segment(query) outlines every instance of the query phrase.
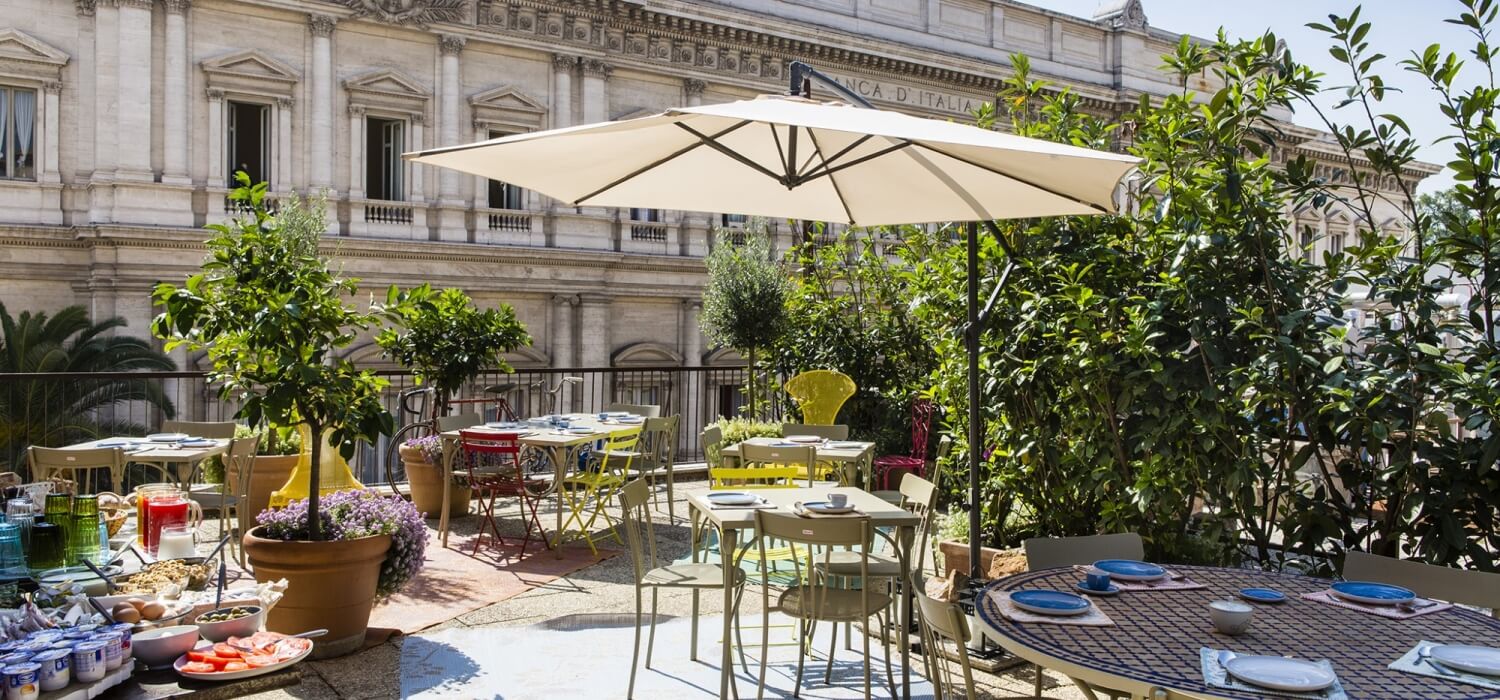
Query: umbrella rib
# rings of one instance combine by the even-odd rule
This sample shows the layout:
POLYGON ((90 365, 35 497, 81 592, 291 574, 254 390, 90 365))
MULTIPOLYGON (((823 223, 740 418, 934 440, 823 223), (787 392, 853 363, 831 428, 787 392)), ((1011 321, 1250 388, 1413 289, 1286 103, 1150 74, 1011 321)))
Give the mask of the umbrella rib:
POLYGON ((1081 204, 1102 214, 1108 214, 1112 212, 1092 203, 1011 173, 1007 173, 975 161, 943 150, 926 143, 915 144, 927 149, 971 166, 1029 186, 1061 198, 1081 204))
MULTIPOLYGON (((574 200, 574 205, 581 205, 594 197, 646 172, 681 156, 707 143, 704 136, 688 127, 684 127, 699 137, 700 141, 688 145, 664 157, 646 165, 619 178, 602 187, 574 200)), ((714 138, 721 137, 753 122, 746 120, 726 128, 715 135, 714 138)), ((678 126, 682 126, 681 122, 677 122, 678 126)))
MULTIPOLYGON (((873 138, 871 134, 867 134, 862 136, 852 143, 840 150, 830 157, 821 159, 821 165, 826 168, 830 162, 838 160, 839 158, 873 138)), ((798 177, 807 177, 811 173, 805 167, 811 163, 812 158, 810 156, 808 162, 804 166, 798 177)), ((821 149, 816 147, 816 139, 814 141, 817 151, 816 155, 822 156, 821 149)))
POLYGON ((782 165, 784 171, 790 174, 792 172, 790 163, 786 160, 785 152, 774 123, 766 123, 773 137, 773 141, 776 147, 778 158, 782 165))
POLYGON ((851 161, 830 167, 824 160, 821 171, 816 170, 798 178, 797 184, 826 176, 830 176, 834 173, 911 146, 916 144, 908 140, 902 140, 901 142, 855 159, 851 161))
MULTIPOLYGON (((711 137, 700 132, 678 121, 676 125, 700 139, 699 144, 694 145, 705 145, 747 166, 780 182, 784 182, 785 178, 734 150, 718 142, 717 139, 733 129, 728 129, 711 137)), ((744 121, 735 127, 751 123, 750 121, 744 121)))
MULTIPOLYGON (((850 225, 854 225, 854 218, 840 187, 830 173, 828 177, 831 186, 840 204, 846 215, 846 223, 850 225)), ((809 130, 808 134, 815 153, 820 158, 826 170, 828 160, 822 158, 822 149, 816 138, 815 132, 809 130)))

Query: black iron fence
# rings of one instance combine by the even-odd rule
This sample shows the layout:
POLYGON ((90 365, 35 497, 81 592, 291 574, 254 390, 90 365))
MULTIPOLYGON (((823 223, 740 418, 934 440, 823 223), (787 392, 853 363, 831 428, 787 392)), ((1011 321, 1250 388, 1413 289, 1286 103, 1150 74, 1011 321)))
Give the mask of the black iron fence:
MULTIPOLYGON (((238 406, 220 398, 204 372, 123 372, 115 373, 0 373, 0 470, 23 472, 27 445, 59 446, 106 436, 140 436, 157 430, 163 420, 232 421, 238 406)), ((577 412, 597 413, 613 403, 658 405, 662 415, 680 415, 678 462, 701 460, 703 451, 699 436, 703 428, 722 416, 739 416, 747 372, 743 366, 721 367, 646 366, 626 368, 524 369, 512 373, 492 372, 484 374, 454 398, 480 399, 484 402, 456 404, 450 412, 476 412, 491 420, 502 398, 518 417, 577 412)), ((385 400, 399 427, 420 418, 401 410, 400 395, 421 385, 409 371, 380 369, 377 373, 389 382, 385 400)), ((383 482, 387 437, 382 437, 377 444, 363 446, 352 465, 364 483, 383 482)))

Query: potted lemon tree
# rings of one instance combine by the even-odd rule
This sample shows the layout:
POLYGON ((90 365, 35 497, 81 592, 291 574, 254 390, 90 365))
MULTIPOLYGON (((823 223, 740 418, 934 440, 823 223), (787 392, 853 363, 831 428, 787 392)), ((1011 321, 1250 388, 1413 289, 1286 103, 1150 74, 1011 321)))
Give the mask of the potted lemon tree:
MULTIPOLYGON (((435 416, 446 416, 452 396, 487 370, 513 371, 503 354, 531 342, 529 334, 517 319, 513 308, 505 303, 491 309, 479 309, 461 289, 434 290, 428 283, 406 291, 390 288, 385 304, 376 308, 390 323, 375 338, 388 357, 414 372, 417 378, 435 390, 435 416)), ((400 446, 400 453, 407 470, 413 504, 430 517, 438 517, 442 499, 441 448, 430 436, 400 446)), ((467 488, 454 490, 453 513, 467 513, 467 488)))
MULTIPOLYGON (((331 442, 347 460, 359 442, 392 432, 393 420, 380 399, 385 382, 368 370, 360 370, 340 354, 361 332, 376 324, 376 314, 353 309, 345 300, 355 292, 357 280, 339 276, 319 253, 318 244, 326 226, 321 203, 289 196, 274 215, 265 204, 266 184, 251 185, 245 173, 237 173, 238 187, 229 195, 249 212, 228 223, 209 226, 208 254, 199 271, 182 285, 160 284, 153 296, 164 311, 153 321, 153 332, 167 340, 167 350, 180 346, 205 352, 212 366, 209 378, 225 401, 240 406, 236 416, 251 425, 304 425, 312 436, 331 434, 331 442)), ((318 646, 321 656, 348 652, 360 647, 391 541, 394 527, 340 528, 341 513, 323 513, 320 493, 323 440, 311 440, 308 498, 296 508, 304 527, 281 526, 274 536, 266 536, 264 523, 244 535, 244 549, 259 580, 288 578, 289 590, 267 620, 273 630, 296 633, 324 626, 331 632, 318 646)))

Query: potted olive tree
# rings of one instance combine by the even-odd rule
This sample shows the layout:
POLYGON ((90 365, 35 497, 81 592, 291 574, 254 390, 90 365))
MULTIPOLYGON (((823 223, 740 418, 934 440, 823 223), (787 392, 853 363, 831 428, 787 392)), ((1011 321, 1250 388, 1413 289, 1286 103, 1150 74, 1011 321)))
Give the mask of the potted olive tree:
MULTIPOLYGON (((352 455, 357 442, 392 432, 393 421, 380 399, 385 380, 358 368, 337 353, 375 323, 376 314, 359 312, 344 301, 356 291, 356 280, 339 276, 319 254, 318 245, 325 228, 321 202, 286 197, 274 216, 265 205, 265 183, 252 186, 244 173, 237 173, 238 187, 229 196, 247 208, 247 214, 226 224, 209 225, 214 234, 206 243, 209 253, 198 272, 181 285, 159 284, 153 298, 164 310, 153 322, 153 332, 167 340, 168 350, 180 346, 206 352, 212 366, 209 378, 225 401, 239 405, 237 417, 252 425, 302 425, 314 436, 328 435, 345 459, 352 455)), ((321 513, 320 493, 323 439, 312 439, 308 499, 298 503, 305 529, 281 528, 287 539, 262 537, 263 526, 244 534, 244 548, 258 579, 288 578, 289 590, 268 619, 268 627, 287 633, 327 627, 331 633, 318 645, 322 656, 349 652, 361 646, 391 535, 349 536, 371 530, 338 528, 339 513, 321 513)))
MULTIPOLYGON (((438 291, 427 283, 406 292, 390 288, 386 304, 377 308, 401 330, 387 326, 376 337, 386 355, 414 372, 418 379, 435 389, 435 415, 446 415, 452 395, 487 370, 513 371, 502 355, 532 341, 528 333, 517 319, 513 308, 505 304, 481 311, 462 290, 451 288, 438 291)), ((413 503, 419 511, 437 518, 442 504, 441 446, 431 437, 408 442, 399 448, 406 469, 413 503)), ((462 489, 452 501, 452 512, 466 513, 468 505, 467 489, 462 489)))

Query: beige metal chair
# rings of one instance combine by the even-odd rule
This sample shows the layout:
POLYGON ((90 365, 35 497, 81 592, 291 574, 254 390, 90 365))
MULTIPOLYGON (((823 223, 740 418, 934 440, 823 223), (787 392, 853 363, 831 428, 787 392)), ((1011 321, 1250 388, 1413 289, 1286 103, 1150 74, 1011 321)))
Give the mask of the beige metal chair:
POLYGON ((213 422, 201 422, 170 420, 164 420, 161 425, 161 431, 165 433, 179 432, 194 437, 200 437, 214 439, 234 439, 237 424, 233 421, 213 422))
POLYGON ((437 417, 436 427, 439 433, 477 426, 483 424, 483 418, 479 414, 473 413, 462 413, 454 415, 437 417))
POLYGON ((971 636, 965 616, 956 604, 941 601, 926 595, 920 577, 913 582, 920 626, 923 653, 926 660, 927 675, 934 687, 934 699, 939 700, 958 698, 965 700, 976 700, 971 665, 967 651, 971 636), (961 686, 954 677, 954 671, 941 651, 949 641, 956 649, 955 654, 962 676, 961 686))
MULTIPOLYGON (((650 669, 658 605, 658 593, 660 588, 683 588, 692 590, 691 659, 697 660, 699 593, 706 589, 722 589, 726 584, 725 572, 721 566, 708 563, 675 564, 659 567, 650 506, 651 490, 643 479, 635 479, 620 488, 619 499, 622 509, 621 526, 631 557, 635 590, 635 636, 631 670, 626 697, 632 697, 640 653, 640 640, 643 609, 642 590, 651 589, 650 631, 647 642, 645 666, 650 669)), ((737 611, 746 576, 740 568, 730 569, 732 580, 727 584, 735 587, 734 609, 726 612, 737 620, 737 611)), ((743 644, 741 640, 740 645, 743 665, 743 644)))
POLYGON ((664 475, 666 482, 666 493, 668 504, 669 523, 675 523, 674 467, 678 436, 679 416, 674 415, 660 418, 647 418, 644 423, 640 451, 641 455, 635 462, 635 473, 646 478, 651 487, 653 502, 658 502, 657 477, 664 475))
POLYGON ((233 519, 238 530, 236 536, 231 536, 228 547, 235 552, 241 567, 245 566, 245 557, 240 540, 254 524, 254 518, 259 514, 247 512, 240 504, 248 497, 250 481, 258 445, 258 435, 249 437, 232 439, 223 459, 225 466, 225 480, 221 485, 218 511, 219 515, 221 536, 228 534, 229 510, 234 512, 233 519), (228 475, 237 471, 239 479, 231 485, 228 475))
MULTIPOLYGON (((870 576, 867 544, 877 533, 866 517, 832 518, 809 518, 756 510, 757 547, 764 557, 768 542, 786 542, 812 550, 821 547, 823 562, 811 570, 804 570, 799 560, 794 558, 798 584, 784 589, 773 607, 777 610, 798 620, 800 638, 807 641, 800 645, 795 688, 800 689, 807 654, 817 622, 830 622, 833 631, 824 682, 830 679, 837 645, 838 623, 858 623, 867 626, 873 616, 883 626, 882 618, 893 602, 893 596, 873 591, 869 585, 853 590, 832 585, 828 577, 818 573, 831 565, 829 557, 836 548, 857 549, 860 556, 857 571, 862 580, 870 576)), ((764 695, 771 609, 769 573, 763 569, 761 582, 763 611, 759 681, 760 693, 764 695)), ((869 634, 861 634, 865 698, 871 696, 870 642, 869 634)), ((888 646, 885 642, 886 675, 892 695, 896 696, 888 646)))
POLYGON ((813 435, 829 440, 847 440, 849 435, 849 429, 847 424, 823 425, 814 425, 799 423, 782 423, 782 432, 783 436, 804 435, 813 435))
MULTIPOLYGON (((905 473, 900 486, 902 497, 901 506, 919 516, 920 520, 917 531, 917 540, 912 548, 915 561, 907 563, 910 572, 921 572, 925 563, 937 495, 936 485, 913 473, 905 473)), ((867 555, 869 577, 906 580, 908 572, 901 569, 899 557, 893 552, 889 554, 874 552, 867 555)), ((831 554, 827 573, 835 576, 848 577, 859 576, 859 562, 862 557, 861 553, 852 551, 839 551, 831 554)))
POLYGON ((700 434, 700 441, 704 454, 705 466, 709 468, 720 466, 722 461, 719 450, 723 447, 723 436, 721 428, 715 425, 711 425, 704 428, 700 434))
POLYGON ((110 476, 112 490, 117 493, 123 492, 123 479, 126 461, 123 450, 118 448, 64 449, 33 446, 28 448, 28 458, 33 481, 63 478, 78 483, 80 493, 84 493, 82 487, 89 472, 100 469, 108 469, 110 476))
POLYGON ((1403 586, 1424 597, 1489 609, 1493 616, 1500 620, 1500 574, 1480 571, 1460 569, 1386 557, 1358 551, 1346 552, 1343 568, 1343 577, 1347 580, 1371 581, 1403 586))
MULTIPOLYGON (((1028 570, 1034 570, 1077 565, 1086 565, 1102 559, 1115 558, 1140 560, 1144 558, 1143 541, 1137 533, 1115 533, 1101 535, 1058 538, 1032 538, 1023 542, 1027 558, 1028 570)), ((1095 691, 1101 691, 1113 697, 1128 697, 1129 693, 1093 686, 1073 677, 1072 682, 1090 699, 1096 698, 1095 691)), ((1042 670, 1038 666, 1035 681, 1036 696, 1041 698, 1043 677, 1042 670)))
MULTIPOLYGON (((730 483, 740 475, 746 480, 757 481, 761 478, 755 475, 779 468, 795 468, 793 474, 797 477, 806 477, 809 489, 813 485, 810 477, 816 453, 815 448, 806 446, 785 447, 742 443, 739 447, 739 468, 714 468, 709 471, 714 488, 730 488, 730 483)), ((793 479, 786 479, 786 486, 795 486, 793 479)), ((783 472, 777 472, 778 476, 784 476, 783 472)))
POLYGON ((661 411, 661 407, 656 405, 618 403, 611 403, 607 405, 605 410, 609 412, 626 412, 647 418, 653 418, 660 417, 661 411))

